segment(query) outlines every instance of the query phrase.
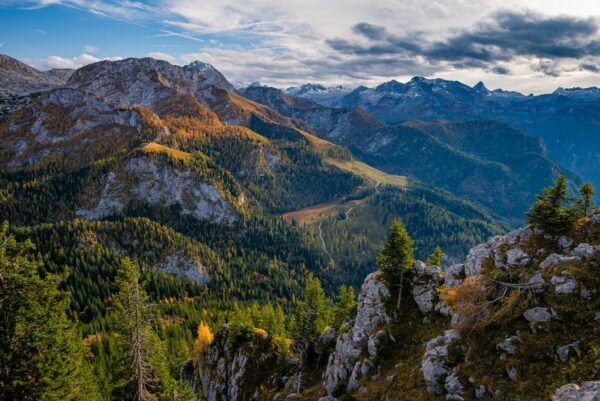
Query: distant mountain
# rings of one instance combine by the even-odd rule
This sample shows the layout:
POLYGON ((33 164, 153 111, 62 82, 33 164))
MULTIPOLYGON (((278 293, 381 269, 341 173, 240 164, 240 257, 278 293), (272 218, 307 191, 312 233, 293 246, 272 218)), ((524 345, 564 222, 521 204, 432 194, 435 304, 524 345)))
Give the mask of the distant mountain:
MULTIPOLYGON (((377 183, 381 186, 382 197, 393 199, 395 203, 429 205, 443 215, 454 232, 473 225, 478 227, 467 242, 456 243, 446 230, 433 224, 416 236, 427 252, 433 239, 447 247, 449 255, 459 258, 475 242, 500 230, 495 219, 479 205, 464 199, 453 201, 451 195, 432 187, 427 189, 429 200, 424 200, 410 180, 406 196, 398 197, 382 189, 404 190, 408 185, 405 177, 388 174, 358 161, 345 149, 323 138, 349 124, 356 129, 359 123, 371 127, 386 126, 360 109, 339 110, 300 100, 276 89, 254 85, 238 93, 222 74, 208 64, 196 62, 184 67, 148 58, 100 62, 83 67, 73 73, 64 87, 43 92, 31 103, 10 114, 0 125, 0 163, 5 173, 1 178, 11 195, 10 201, 0 208, 0 217, 25 225, 83 218, 93 220, 144 216, 213 245, 223 239, 198 237, 206 225, 242 237, 248 235, 262 238, 262 228, 248 226, 257 219, 267 218, 267 226, 278 220, 275 216, 323 204, 339 207, 353 199, 369 201, 377 183), (21 178, 32 183, 22 185, 21 178), (457 203, 464 206, 450 210, 457 203)), ((366 273, 364 269, 353 272, 358 283, 366 273)), ((233 244, 241 252, 247 252, 246 245, 233 244)), ((314 267, 324 262, 320 258, 309 263, 314 267)), ((339 279, 336 271, 328 282, 339 279)))
MULTIPOLYGON (((399 125, 387 125, 360 108, 332 108, 291 96, 278 89, 265 87, 250 87, 241 92, 244 96, 272 108, 285 115, 301 120, 311 127, 313 133, 323 138, 346 147, 361 160, 388 173, 405 175, 421 182, 441 188, 479 203, 498 215, 518 220, 541 188, 550 184, 564 170, 548 156, 542 140, 526 135, 521 131, 506 124, 490 120, 471 120, 460 122, 406 122, 399 125)), ((409 87, 394 81, 379 87, 378 92, 400 91, 402 97, 422 98, 423 90, 433 92, 432 87, 444 84, 445 92, 435 95, 437 104, 447 104, 450 100, 471 99, 475 96, 469 88, 459 83, 425 82, 416 79, 409 87)), ((571 175, 572 183, 578 182, 576 177, 571 175)))
POLYGON ((328 106, 334 106, 339 100, 339 99, 352 91, 352 89, 342 86, 328 87, 318 84, 305 84, 297 87, 290 87, 284 90, 286 93, 292 96, 319 103, 328 106))
POLYGON ((10 92, 14 94, 21 95, 47 90, 63 85, 68 77, 70 70, 51 70, 47 72, 39 71, 11 57, 0 54, 0 92, 10 92))
MULTIPOLYGON (((386 123, 395 124, 410 120, 458 120, 493 119, 502 121, 521 129, 527 134, 543 138, 551 156, 563 166, 592 181, 596 186, 600 188, 600 88, 559 88, 552 93, 536 96, 498 89, 493 91, 488 90, 482 82, 473 87, 454 81, 415 77, 406 83, 390 81, 373 88, 359 87, 351 92, 334 100, 330 99, 322 105, 341 107, 360 107, 386 123)), ((320 99, 299 95, 303 99, 310 99, 318 103, 320 99)))
POLYGON ((44 72, 35 69, 11 57, 0 54, 0 121, 19 108, 32 102, 41 92, 62 86, 74 70, 64 69, 55 69, 44 72))

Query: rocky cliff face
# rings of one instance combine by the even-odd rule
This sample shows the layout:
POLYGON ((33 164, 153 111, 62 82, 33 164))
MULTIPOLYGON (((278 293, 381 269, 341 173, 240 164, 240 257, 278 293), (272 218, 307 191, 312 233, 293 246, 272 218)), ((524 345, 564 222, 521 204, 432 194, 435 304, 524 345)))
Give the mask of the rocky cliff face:
POLYGON ((127 108, 120 108, 110 105, 91 95, 81 91, 72 89, 57 89, 44 94, 34 103, 20 110, 9 118, 0 148, 6 152, 7 167, 14 168, 31 166, 48 159, 63 159, 70 165, 82 165, 114 152, 121 146, 127 147, 145 140, 150 140, 155 134, 143 122, 138 110, 127 108))
POLYGON ((188 361, 182 371, 182 376, 188 381, 195 392, 201 392, 206 401, 247 401, 258 400, 262 394, 261 388, 265 388, 268 380, 273 373, 276 366, 276 354, 270 339, 260 333, 236 333, 227 326, 217 334, 204 359, 188 361))
POLYGON ((212 92, 213 88, 217 88, 230 91, 234 90, 233 86, 213 67, 208 64, 198 62, 182 67, 173 65, 165 61, 148 58, 138 59, 130 58, 125 60, 115 61, 104 61, 86 66, 79 69, 71 76, 66 85, 90 93, 114 104, 132 106, 138 105, 153 108, 159 104, 161 100, 176 94, 184 94, 191 95, 205 105, 214 99, 212 92))
MULTIPOLYGON (((528 227, 495 237, 473 248, 464 263, 451 266, 443 273, 437 268, 417 261, 412 269, 409 288, 412 297, 405 303, 414 313, 392 316, 386 302, 389 293, 377 271, 366 278, 359 294, 357 312, 354 320, 342 326, 322 376, 321 390, 310 389, 311 397, 332 401, 338 396, 348 393, 360 400, 380 399, 387 394, 396 394, 397 400, 411 399, 409 391, 415 396, 458 401, 485 399, 509 400, 516 399, 552 399, 556 401, 579 401, 595 399, 599 393, 598 381, 566 385, 556 389, 556 383, 566 383, 569 377, 594 378, 595 349, 600 345, 596 335, 600 313, 600 303, 596 286, 600 279, 600 213, 582 222, 582 226, 567 235, 556 236, 528 227), (420 343, 406 329, 425 334, 420 343)), ((227 370, 240 370, 238 357, 222 360, 223 377, 238 377, 227 370)), ((214 393, 214 376, 205 376, 204 388, 214 393)), ((301 393, 293 396, 303 400, 307 399, 301 393)), ((220 343, 219 350, 229 349, 220 343)), ((227 400, 236 401, 244 398, 231 398, 227 400)))
POLYGON ((96 219, 119 214, 124 211, 128 204, 133 201, 166 207, 176 206, 180 208, 180 214, 189 215, 199 220, 205 220, 217 223, 230 224, 238 220, 237 213, 226 198, 223 192, 212 183, 206 181, 190 167, 171 162, 163 155, 146 154, 139 152, 124 160, 123 164, 107 174, 99 192, 91 196, 87 202, 88 206, 77 210, 76 215, 89 219, 96 219))

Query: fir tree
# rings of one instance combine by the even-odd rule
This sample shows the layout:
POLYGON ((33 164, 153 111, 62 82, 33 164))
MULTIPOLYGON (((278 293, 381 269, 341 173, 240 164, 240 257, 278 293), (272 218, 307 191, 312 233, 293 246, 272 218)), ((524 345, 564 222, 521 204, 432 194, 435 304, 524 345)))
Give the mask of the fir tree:
POLYGON ((567 181, 564 175, 560 175, 557 179, 555 185, 544 189, 542 194, 537 196, 537 201, 526 214, 528 223, 541 228, 550 233, 556 234, 566 232, 572 227, 577 216, 576 209, 569 206, 572 200, 568 195, 567 181))
POLYGON ((160 340, 150 324, 146 293, 140 286, 138 269, 129 258, 123 258, 117 277, 117 283, 119 290, 116 300, 116 305, 121 318, 121 334, 127 341, 123 344, 127 362, 121 374, 126 382, 124 389, 134 401, 153 401, 158 399, 158 395, 171 394, 174 386, 174 380, 169 377, 169 373, 165 363, 166 357, 160 340))
POLYGON ((433 253, 428 257, 427 261, 427 265, 441 267, 442 265, 442 259, 445 254, 444 254, 439 246, 436 246, 433 253))
POLYGON ((356 307, 357 305, 354 288, 350 286, 342 285, 339 289, 339 293, 337 299, 334 309, 333 325, 337 330, 346 319, 354 316, 356 312, 356 307))
POLYGON ((39 264, 31 259, 33 244, 29 241, 19 243, 8 232, 8 224, 4 223, 0 228, 0 345, 0 399, 29 401, 46 400, 50 401, 77 400, 98 400, 100 397, 84 357, 84 353, 80 337, 73 324, 67 317, 66 312, 70 296, 58 289, 63 278, 57 275, 49 274, 42 279, 38 273, 39 264))
POLYGON ((592 212, 594 204, 593 198, 595 194, 595 188, 591 182, 586 182, 579 187, 579 192, 580 196, 577 202, 577 208, 578 206, 580 216, 583 217, 588 216, 592 212))
POLYGON ((400 219, 396 218, 392 222, 387 238, 377 258, 377 264, 383 275, 383 279, 391 293, 397 296, 396 308, 399 309, 401 304, 404 284, 404 279, 405 273, 413 268, 414 261, 413 256, 412 240, 409 235, 404 225, 400 219))

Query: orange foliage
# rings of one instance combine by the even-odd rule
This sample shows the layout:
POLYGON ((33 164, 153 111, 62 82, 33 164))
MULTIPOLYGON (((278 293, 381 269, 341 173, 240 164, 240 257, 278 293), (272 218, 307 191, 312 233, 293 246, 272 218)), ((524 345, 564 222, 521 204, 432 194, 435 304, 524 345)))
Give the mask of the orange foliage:
POLYGON ((454 287, 445 288, 440 291, 442 298, 446 304, 450 306, 454 314, 453 322, 453 326, 460 331, 471 331, 488 321, 490 316, 490 309, 486 302, 487 296, 486 289, 482 282, 485 278, 481 277, 467 277, 461 284, 454 287))

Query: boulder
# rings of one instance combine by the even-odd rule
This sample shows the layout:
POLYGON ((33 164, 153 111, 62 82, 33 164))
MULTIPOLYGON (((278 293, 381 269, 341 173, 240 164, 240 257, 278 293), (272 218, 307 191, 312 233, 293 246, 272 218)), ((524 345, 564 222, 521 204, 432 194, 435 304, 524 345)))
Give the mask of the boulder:
POLYGON ((438 300, 437 288, 443 283, 443 275, 440 269, 436 266, 427 266, 422 262, 416 261, 414 265, 414 274, 412 282, 412 287, 411 291, 414 299, 421 313, 428 314, 434 310, 435 304, 438 300))
POLYGON ((520 248, 516 247, 518 248, 513 248, 506 252, 507 262, 508 267, 515 267, 525 265, 527 265, 531 260, 528 254, 520 248))
POLYGON ((465 270, 464 264, 460 263, 459 264, 455 264, 446 268, 444 273, 445 287, 453 287, 462 283, 465 270))
POLYGON ((446 377, 444 384, 444 387, 446 391, 446 400, 455 400, 462 399, 463 390, 463 386, 455 372, 446 377))
POLYGON ((555 294, 571 294, 575 292, 579 283, 573 279, 562 276, 554 276, 551 278, 551 282, 555 287, 555 294))
POLYGON ((516 347, 514 343, 519 340, 517 335, 506 338, 504 341, 500 342, 502 343, 497 344, 497 348, 505 352, 510 355, 512 355, 516 354, 516 347))
POLYGON ((530 322, 539 322, 541 323, 549 321, 553 318, 553 314, 546 308, 540 307, 536 307, 527 310, 523 313, 524 318, 530 322))
POLYGON ((571 263, 576 263, 582 260, 579 256, 569 256, 558 254, 550 254, 545 260, 540 263, 539 268, 544 269, 549 266, 556 265, 563 265, 571 263))
POLYGON ((585 260, 590 259, 593 257, 594 253, 598 252, 600 250, 600 246, 595 246, 585 243, 581 243, 572 251, 573 255, 585 260))
MULTIPOLYGON (((495 236, 486 243, 477 245, 471 249, 468 255, 465 267, 466 276, 476 276, 480 275, 484 261, 492 257, 497 268, 504 268, 502 248, 514 248, 515 245, 530 238, 533 233, 532 229, 528 227, 524 227, 513 231, 503 236, 495 236)), ((514 257, 519 256, 515 254, 514 257)))
POLYGON ((348 390, 357 390, 358 380, 362 375, 361 368, 370 365, 364 359, 368 359, 370 354, 376 354, 376 338, 378 334, 374 331, 382 325, 391 321, 384 304, 385 300, 389 296, 389 292, 381 279, 381 273, 377 271, 367 276, 359 294, 357 308, 357 314, 353 324, 349 331, 342 333, 337 339, 333 353, 329 357, 328 364, 323 376, 325 389, 330 396, 341 384, 346 383, 348 390))
POLYGON ((441 394, 444 389, 441 384, 451 372, 447 364, 448 352, 448 348, 452 343, 460 338, 460 333, 456 330, 452 329, 447 331, 442 335, 435 338, 427 342, 426 346, 426 350, 423 356, 422 361, 421 369, 426 383, 427 391, 434 394, 441 394))
POLYGON ((576 350, 580 347, 581 341, 576 341, 558 348, 557 350, 557 354, 561 362, 566 362, 569 358, 569 356, 572 350, 576 350))
POLYGON ((574 241, 568 237, 562 236, 558 238, 558 245, 565 251, 569 250, 573 244, 574 241))
POLYGON ((561 387, 557 390, 554 396, 552 396, 552 401, 596 401, 600 400, 600 381, 589 381, 591 382, 586 382, 580 387, 575 384, 568 384, 561 387))

